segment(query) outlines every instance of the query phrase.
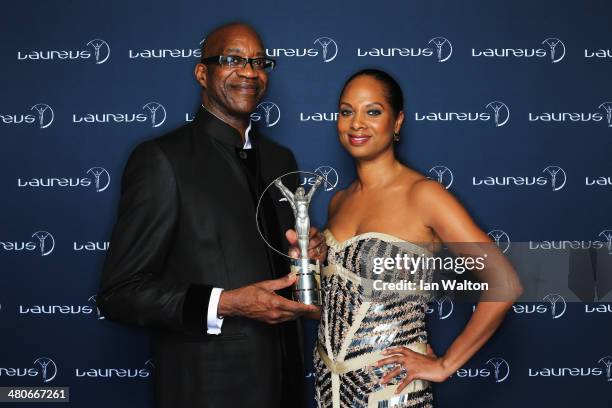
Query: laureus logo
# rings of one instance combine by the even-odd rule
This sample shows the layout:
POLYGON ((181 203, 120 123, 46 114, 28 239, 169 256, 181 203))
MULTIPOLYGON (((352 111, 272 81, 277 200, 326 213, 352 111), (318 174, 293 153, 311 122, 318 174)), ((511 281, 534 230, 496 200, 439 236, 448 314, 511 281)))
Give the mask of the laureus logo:
POLYGON ((46 357, 37 358, 34 362, 34 366, 39 365, 41 370, 40 372, 43 382, 47 383, 51 381, 56 377, 58 369, 56 363, 51 359, 46 357))
POLYGON ((429 178, 437 181, 441 184, 447 189, 453 184, 454 178, 452 171, 448 167, 440 165, 433 166, 428 172, 431 176, 429 178))
POLYGON ((165 122, 167 114, 164 106, 158 102, 150 101, 141 107, 143 112, 139 113, 131 112, 100 113, 92 112, 81 114, 73 114, 72 119, 73 123, 85 124, 102 123, 135 123, 142 124, 150 122, 152 127, 155 128, 159 127, 165 122))
POLYGON ((566 173, 561 167, 557 166, 548 166, 541 171, 550 175, 552 191, 557 191, 561 189, 565 186, 566 182, 566 173))
POLYGON ((16 114, 14 113, 0 114, 0 123, 11 125, 30 124, 36 124, 41 129, 49 128, 54 120, 54 112, 50 105, 43 103, 37 103, 30 108, 31 113, 26 113, 16 114))
POLYGON ((597 235, 600 237, 604 239, 606 243, 606 245, 610 254, 612 254, 612 230, 603 230, 597 235))
POLYGON ((445 111, 415 112, 415 121, 420 122, 474 122, 478 123, 491 122, 497 127, 502 127, 508 123, 510 116, 510 112, 509 108, 505 103, 498 100, 494 100, 485 105, 485 109, 470 111, 445 111))
POLYGON ((101 192, 107 189, 110 183, 110 175, 107 170, 101 167, 92 167, 85 173, 90 174, 94 177, 94 185, 97 192, 101 192))
POLYGON ((566 52, 564 43, 558 38, 551 37, 544 40, 542 43, 548 45, 550 49, 550 55, 552 63, 556 63, 560 61, 564 58, 566 52))
POLYGON ((500 357, 493 357, 486 361, 484 365, 478 368, 460 368, 456 373, 457 377, 470 379, 475 378, 493 378, 496 383, 501 383, 508 379, 510 372, 510 367, 508 362, 504 359, 500 357))
POLYGON ((494 241, 496 246, 504 253, 510 248, 511 241, 508 234, 502 230, 498 229, 495 229, 488 232, 487 235, 491 237, 494 241))
POLYGON ((508 107, 505 103, 498 101, 492 101, 486 105, 486 108, 492 109, 494 116, 494 122, 496 127, 500 127, 505 125, 508 121, 510 116, 510 112, 508 107))
POLYGON ((557 319, 564 315, 566 311, 567 305, 565 299, 561 295, 557 294, 548 294, 542 299, 550 304, 550 308, 551 314, 553 319, 557 319))
POLYGON ((555 123, 565 122, 580 123, 600 122, 607 123, 607 127, 612 127, 612 102, 604 102, 598 105, 598 109, 603 109, 604 113, 596 111, 568 112, 529 112, 528 118, 530 122, 555 123))
MULTIPOLYGON (((95 304, 95 296, 88 298, 88 302, 94 302, 93 307, 88 304, 41 304, 19 305, 19 315, 59 315, 66 316, 89 315, 93 315, 95 304)), ((98 315, 100 319, 99 310, 98 315)))
POLYGON ((97 301, 96 299, 97 295, 92 295, 92 296, 88 298, 88 302, 92 304, 95 307, 97 315, 97 319, 100 320, 104 320, 105 318, 105 317, 97 306, 97 301))
POLYGON ((107 42, 99 38, 95 38, 86 43, 86 47, 91 47, 89 48, 65 50, 42 50, 20 51, 17 52, 17 58, 20 62, 25 60, 32 61, 65 60, 71 61, 91 59, 93 57, 95 64, 103 64, 110 58, 110 47, 107 42))
POLYGON ((175 58, 201 58, 201 49, 205 39, 204 37, 199 43, 199 47, 187 48, 152 48, 130 49, 127 56, 131 59, 152 59, 175 58))
POLYGON ((329 62, 333 61, 336 57, 338 52, 338 47, 336 42, 332 38, 328 37, 319 37, 312 43, 320 46, 322 53, 322 57, 324 62, 329 62))
POLYGON ((333 61, 336 57, 339 49, 336 41, 329 37, 323 36, 315 39, 313 43, 317 48, 313 47, 305 48, 276 48, 266 49, 266 55, 270 57, 289 57, 293 58, 312 57, 317 57, 321 56, 325 63, 333 61))
POLYGON ((605 366, 606 374, 606 378, 608 382, 611 382, 612 380, 611 372, 612 368, 612 357, 610 356, 605 356, 598 360, 598 364, 599 362, 605 366))
POLYGON ((357 57, 364 57, 428 57, 435 57, 438 63, 443 63, 450 59, 453 52, 453 48, 451 43, 447 38, 440 36, 436 36, 427 41, 427 45, 420 46, 390 47, 357 48, 357 57))
POLYGON ((101 39, 93 39, 87 43, 87 46, 91 46, 93 48, 96 64, 102 64, 107 61, 110 55, 110 48, 107 42, 101 39))
POLYGON ((428 43, 436 46, 436 53, 437 59, 439 63, 447 61, 451 57, 453 50, 452 45, 450 41, 444 37, 433 37, 428 43))
POLYGON ((94 186, 97 192, 101 192, 107 189, 110 183, 110 176, 108 171, 101 167, 93 167, 86 171, 86 175, 83 177, 36 177, 28 179, 17 178, 17 187, 22 188, 77 188, 94 186), (89 177, 90 175, 94 177, 89 177))
POLYGON ((493 368, 494 379, 496 383, 500 383, 504 381, 508 378, 510 372, 510 368, 508 362, 504 359, 499 357, 495 357, 488 360, 485 364, 490 364, 493 368))
POLYGON ((165 122, 166 118, 166 111, 163 105, 157 102, 147 102, 142 108, 143 110, 146 109, 150 112, 150 116, 152 127, 156 128, 160 126, 165 122))
POLYGON ((516 303, 511 307, 515 313, 519 315, 538 315, 543 316, 550 313, 551 319, 557 319, 561 317, 565 314, 567 307, 566 300, 560 295, 555 293, 551 293, 546 295, 542 298, 542 302, 520 303, 516 303))
POLYGON ((266 127, 272 127, 276 125, 280 119, 280 111, 279 107, 275 103, 268 101, 264 101, 257 106, 256 111, 251 114, 251 120, 255 122, 260 122, 263 118, 266 127))
POLYGON ((547 47, 533 48, 488 48, 480 49, 472 48, 472 57, 499 58, 507 58, 511 57, 516 58, 545 58, 549 56, 552 63, 559 63, 564 57, 566 52, 564 43, 560 39, 553 37, 549 37, 542 41, 541 44, 547 47))
POLYGON ((552 191, 559 191, 565 186, 567 179, 565 171, 560 166, 551 165, 546 167, 541 171, 548 176, 543 175, 539 176, 472 176, 472 185, 477 186, 489 187, 494 186, 527 187, 541 187, 550 185, 552 191))
POLYGON ((39 247, 41 256, 47 256, 52 253, 55 246, 55 242, 54 238, 52 234, 46 231, 36 231, 32 236, 33 238, 37 238, 39 242, 39 247))
POLYGON ((81 369, 79 368, 75 369, 75 377, 80 378, 100 378, 104 379, 119 378, 131 379, 150 378, 155 368, 155 366, 151 358, 144 363, 142 368, 89 368, 81 369))
POLYGON ((313 173, 319 174, 324 177, 325 182, 324 185, 324 191, 330 191, 334 189, 338 184, 339 178, 337 171, 333 167, 324 165, 325 166, 319 166, 313 173))
POLYGON ((34 104, 30 109, 36 111, 38 118, 37 122, 42 130, 43 129, 49 127, 53 123, 54 117, 54 112, 50 105, 42 103, 34 104))
POLYGON ((35 240, 29 241, 0 241, 0 249, 9 252, 21 252, 23 251, 32 252, 38 251, 41 256, 48 256, 53 252, 55 245, 55 241, 53 235, 47 231, 40 230, 32 234, 30 238, 35 238, 35 240))
POLYGON ((603 364, 603 369, 598 366, 566 367, 553 367, 533 368, 529 368, 528 373, 529 377, 542 377, 548 379, 552 377, 573 377, 571 378, 580 377, 604 377, 608 383, 612 381, 611 376, 612 360, 612 356, 606 356, 599 359, 596 363, 603 364))
POLYGON ((452 314, 454 309, 454 305, 452 299, 447 295, 441 295, 433 298, 426 306, 425 312, 428 314, 435 314, 439 320, 443 320, 448 318, 452 314))
POLYGON ((598 108, 603 109, 605 110, 606 114, 606 118, 608 126, 608 127, 612 127, 612 102, 605 102, 601 104, 600 104, 598 108))

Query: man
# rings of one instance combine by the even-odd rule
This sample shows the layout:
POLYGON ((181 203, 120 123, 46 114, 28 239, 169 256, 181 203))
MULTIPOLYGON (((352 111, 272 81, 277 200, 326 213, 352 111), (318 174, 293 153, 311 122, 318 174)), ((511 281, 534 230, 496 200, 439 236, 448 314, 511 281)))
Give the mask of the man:
MULTIPOLYGON (((267 89, 268 71, 275 62, 266 58, 261 40, 253 29, 243 24, 231 24, 216 29, 206 37, 202 60, 195 68, 195 77, 202 87, 202 105, 193 122, 159 138, 141 144, 134 150, 124 170, 118 216, 104 268, 98 301, 100 309, 108 319, 155 328, 154 354, 156 365, 156 404, 160 407, 282 407, 303 405, 300 339, 294 319, 302 315, 317 312, 315 307, 291 301, 275 293, 291 286, 295 281, 284 261, 272 254, 259 235, 255 221, 257 200, 263 189, 277 177, 297 168, 290 151, 263 137, 250 127, 250 117, 267 89)), ((278 189, 269 189, 269 196, 262 200, 260 227, 269 240, 281 243, 282 232, 293 223, 289 206, 280 201, 278 189)), ((321 236, 313 233, 310 248, 312 256, 326 252, 321 236)), ((289 231, 286 238, 295 245, 295 232, 289 231)))

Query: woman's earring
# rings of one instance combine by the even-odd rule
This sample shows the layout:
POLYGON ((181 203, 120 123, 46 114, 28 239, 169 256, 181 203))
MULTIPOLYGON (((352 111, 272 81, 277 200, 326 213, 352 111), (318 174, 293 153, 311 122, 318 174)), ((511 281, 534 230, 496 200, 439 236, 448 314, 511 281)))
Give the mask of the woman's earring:
POLYGON ((399 133, 395 132, 393 134, 393 141, 395 142, 399 142, 400 138, 400 137, 399 133))

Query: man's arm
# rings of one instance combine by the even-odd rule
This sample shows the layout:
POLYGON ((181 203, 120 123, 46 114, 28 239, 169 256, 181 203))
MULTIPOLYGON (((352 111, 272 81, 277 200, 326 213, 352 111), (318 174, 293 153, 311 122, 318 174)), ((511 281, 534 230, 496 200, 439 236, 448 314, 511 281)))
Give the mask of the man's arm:
POLYGON ((161 276, 162 270, 177 220, 178 208, 177 188, 172 168, 167 158, 155 142, 145 142, 134 150, 124 170, 118 214, 102 276, 101 286, 97 299, 99 308, 108 319, 143 326, 162 327, 183 332, 202 333, 212 287, 181 282, 161 276))

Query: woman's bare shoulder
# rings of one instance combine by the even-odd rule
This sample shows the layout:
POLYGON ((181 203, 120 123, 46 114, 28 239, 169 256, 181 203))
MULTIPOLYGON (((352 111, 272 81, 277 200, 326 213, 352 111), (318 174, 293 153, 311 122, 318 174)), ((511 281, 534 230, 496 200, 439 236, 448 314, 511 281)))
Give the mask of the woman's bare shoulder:
POLYGON ((411 186, 410 193, 410 200, 418 207, 425 209, 440 209, 454 206, 458 203, 456 198, 441 184, 435 180, 424 178, 417 181, 411 186))
POLYGON ((340 206, 341 202, 346 198, 348 188, 344 190, 339 190, 335 193, 330 201, 328 208, 328 213, 329 217, 327 218, 332 218, 333 216, 337 211, 340 206))
POLYGON ((402 184, 408 197, 411 201, 431 194, 436 194, 440 192, 440 187, 443 191, 445 189, 436 181, 429 178, 417 171, 406 167, 402 177, 402 184))

